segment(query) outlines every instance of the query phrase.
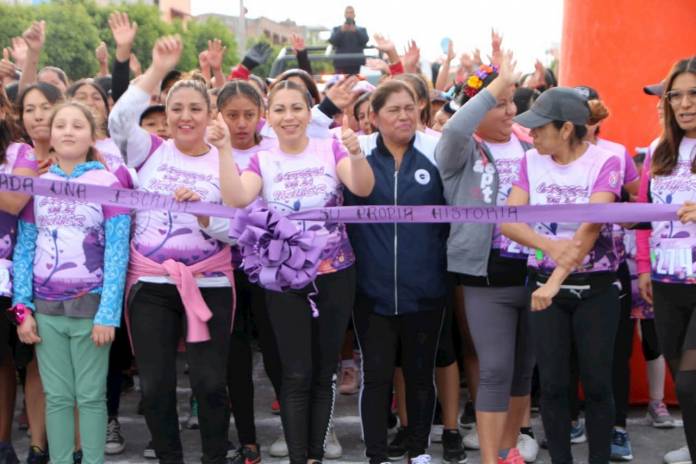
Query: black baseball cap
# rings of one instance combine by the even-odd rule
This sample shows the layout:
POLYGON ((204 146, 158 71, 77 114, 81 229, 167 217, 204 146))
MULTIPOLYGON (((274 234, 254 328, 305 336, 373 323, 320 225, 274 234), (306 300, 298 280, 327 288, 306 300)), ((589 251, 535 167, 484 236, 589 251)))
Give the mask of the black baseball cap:
POLYGON ((656 83, 658 84, 653 84, 642 87, 645 94, 661 97, 664 93, 664 87, 663 83, 656 83))
POLYGON ((590 111, 587 105, 587 101, 575 88, 561 87, 554 87, 543 92, 535 101, 529 110, 514 117, 514 121, 523 126, 531 129, 543 126, 553 121, 567 121, 577 125, 585 125, 589 119, 590 111))

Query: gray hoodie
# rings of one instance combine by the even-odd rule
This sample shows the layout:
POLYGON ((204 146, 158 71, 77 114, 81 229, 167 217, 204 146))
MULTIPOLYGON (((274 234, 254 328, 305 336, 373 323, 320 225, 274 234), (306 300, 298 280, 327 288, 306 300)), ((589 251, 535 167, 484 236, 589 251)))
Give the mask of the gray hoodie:
MULTIPOLYGON (((497 105, 497 101, 487 89, 483 89, 458 110, 445 125, 439 142, 435 150, 435 156, 443 183, 445 200, 451 205, 464 206, 496 206, 499 179, 494 160, 489 150, 472 135, 486 113, 497 105)), ((494 230, 494 224, 459 223, 451 225, 447 250, 449 271, 469 275, 486 277, 494 230)))

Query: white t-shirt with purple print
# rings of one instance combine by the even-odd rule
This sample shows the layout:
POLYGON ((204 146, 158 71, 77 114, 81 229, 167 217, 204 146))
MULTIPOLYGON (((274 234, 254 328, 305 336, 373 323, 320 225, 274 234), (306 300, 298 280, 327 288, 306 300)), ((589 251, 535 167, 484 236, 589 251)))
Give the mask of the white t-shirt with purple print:
MULTIPOLYGON (((679 221, 660 221, 652 223, 651 246, 652 279, 662 282, 696 284, 696 224, 692 223, 683 224, 679 221)), ((696 138, 690 138, 684 137, 680 143, 677 164, 672 173, 665 176, 653 176, 650 182, 650 195, 652 203, 659 204, 682 204, 687 201, 696 202, 696 174, 691 172, 692 163, 696 155, 696 138)))
MULTIPOLYGON (((539 154, 536 149, 527 151, 520 166, 519 177, 512 184, 529 193, 529 205, 577 204, 588 204, 592 194, 600 192, 609 192, 619 196, 622 178, 621 162, 615 155, 587 143, 587 150, 581 157, 566 165, 557 164, 551 156, 539 154)), ((616 271, 619 263, 614 244, 611 224, 603 226, 594 246, 574 273, 582 273, 616 271)), ((535 231, 552 239, 571 239, 581 223, 566 223, 546 222, 533 225, 535 231)), ((557 265, 550 257, 537 252, 529 254, 528 265, 544 273, 551 273, 557 265)))
MULTIPOLYGON (((140 210, 135 213, 135 226, 133 236, 133 244, 136 250, 146 257, 158 263, 171 259, 189 265, 202 261, 220 252, 225 245, 202 231, 195 215, 161 210, 140 210)), ((138 171, 139 189, 171 196, 180 187, 186 187, 198 193, 203 202, 221 203, 219 183, 219 171, 218 150, 211 146, 207 153, 199 156, 191 156, 181 153, 176 147, 172 139, 159 144, 138 171)), ((149 281, 168 282, 165 277, 148 277, 140 280, 149 281)), ((223 277, 217 284, 229 286, 227 279, 223 277)))
MULTIPOLYGON (((339 206, 343 204, 342 185, 337 175, 336 165, 349 154, 337 139, 318 139, 310 138, 307 146, 301 154, 286 154, 276 146, 268 150, 259 151, 252 157, 246 170, 261 176, 263 183, 261 195, 270 208, 285 214, 292 212, 321 207, 339 206)), ((347 236, 344 224, 331 224, 326 226, 330 233, 330 239, 317 274, 334 272, 348 267, 353 264, 355 258, 347 236)), ((297 227, 304 230, 316 224, 325 225, 315 221, 294 221, 297 227)))

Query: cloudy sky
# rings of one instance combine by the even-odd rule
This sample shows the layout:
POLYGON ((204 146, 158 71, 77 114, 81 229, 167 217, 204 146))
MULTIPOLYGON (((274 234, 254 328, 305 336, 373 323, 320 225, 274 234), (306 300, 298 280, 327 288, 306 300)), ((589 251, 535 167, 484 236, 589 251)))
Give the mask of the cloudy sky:
MULTIPOLYGON (((414 39, 420 47, 423 58, 432 60, 440 54, 440 42, 445 37, 451 38, 458 53, 480 48, 484 59, 490 48, 490 31, 492 27, 504 35, 503 47, 513 47, 522 70, 531 70, 537 57, 547 64, 551 57, 544 53, 552 46, 560 43, 562 26, 563 0, 557 0, 447 0, 325 0, 320 2, 316 0, 243 0, 249 17, 263 16, 279 21, 291 19, 301 25, 319 25, 330 27, 343 23, 343 10, 348 3, 355 7, 357 24, 367 28, 370 35, 379 32, 392 38, 398 46, 403 46, 408 39, 414 39)), ((211 12, 232 15, 239 15, 240 0, 191 0, 192 11, 194 15, 211 12)))

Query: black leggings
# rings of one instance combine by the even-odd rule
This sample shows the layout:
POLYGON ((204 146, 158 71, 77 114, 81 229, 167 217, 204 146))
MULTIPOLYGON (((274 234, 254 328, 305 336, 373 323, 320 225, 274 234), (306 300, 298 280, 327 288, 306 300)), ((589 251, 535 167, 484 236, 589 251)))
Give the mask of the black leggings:
POLYGON ((251 342, 255 325, 258 332, 258 337, 266 373, 271 381, 276 397, 280 397, 281 369, 278 349, 265 305, 265 297, 263 289, 250 283, 245 273, 235 270, 237 303, 234 330, 230 338, 227 372, 227 387, 240 445, 257 444, 254 416, 253 356, 251 342))
POLYGON ((121 327, 116 329, 114 341, 111 346, 109 356, 109 365, 107 377, 107 410, 109 418, 117 418, 119 414, 121 396, 124 378, 123 372, 131 367, 132 357, 132 353, 128 336, 125 326, 125 322, 122 318, 121 327))
POLYGON ((629 405, 630 381, 630 362, 634 330, 634 322, 631 318, 632 301, 631 280, 630 272, 625 261, 619 266, 617 274, 622 287, 619 303, 620 311, 616 336, 614 347, 612 377, 615 408, 615 426, 626 427, 626 422, 629 405))
POLYGON ((313 319, 308 297, 315 292, 312 284, 301 290, 284 292, 266 291, 266 304, 278 346, 282 368, 281 399, 281 416, 291 464, 306 464, 307 459, 322 460, 334 403, 336 374, 341 345, 353 306, 355 290, 355 270, 352 266, 343 270, 318 276, 315 281, 318 293, 312 297, 319 311, 318 317, 313 319))
POLYGON ((675 387, 684 422, 684 431, 691 456, 696 456, 696 286, 688 284, 670 284, 653 281, 653 297, 655 316, 655 325, 662 350, 675 382, 675 387))
POLYGON ((434 412, 436 395, 433 377, 437 347, 443 320, 444 299, 422 307, 420 311, 398 316, 383 316, 375 313, 371 302, 359 296, 354 310, 353 319, 363 358, 363 387, 360 398, 360 413, 366 447, 366 454, 372 464, 387 462, 387 431, 388 407, 391 395, 394 369, 397 353, 400 346, 401 361, 406 387, 406 401, 409 421, 406 448, 411 458, 425 453, 434 412))
MULTIPOLYGON (((176 359, 180 340, 186 333, 186 317, 182 302, 176 286, 169 284, 140 283, 132 289, 133 294, 130 304, 130 327, 135 355, 139 370, 146 423, 152 435, 153 445, 160 463, 183 464, 183 459, 176 405, 176 359)), ((226 389, 226 370, 230 336, 233 296, 231 287, 217 288, 200 288, 202 295, 213 315, 207 324, 210 334, 210 340, 198 343, 186 343, 186 356, 189 366, 189 375, 193 393, 198 400, 201 442, 203 451, 202 464, 221 464, 226 462, 229 407, 226 389)))
POLYGON ((611 434, 614 421, 614 409, 611 379, 612 355, 619 313, 618 303, 619 291, 613 284, 590 290, 579 297, 561 290, 548 309, 531 312, 530 321, 540 375, 541 393, 541 415, 553 464, 569 464, 573 462, 570 447, 570 412, 569 407, 571 340, 576 339, 579 369, 586 396, 587 427, 589 439, 589 464, 605 464, 609 461, 611 434))

